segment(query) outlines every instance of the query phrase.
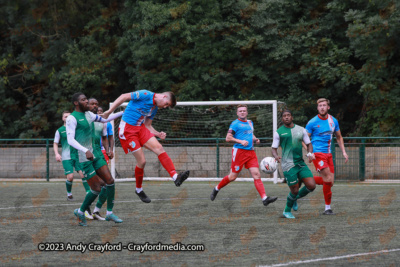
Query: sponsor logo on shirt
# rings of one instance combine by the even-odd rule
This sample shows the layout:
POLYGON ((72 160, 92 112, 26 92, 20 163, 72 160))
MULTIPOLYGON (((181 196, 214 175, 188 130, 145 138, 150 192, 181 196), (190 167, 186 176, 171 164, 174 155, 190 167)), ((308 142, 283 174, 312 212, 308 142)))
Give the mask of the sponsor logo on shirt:
POLYGON ((67 131, 64 131, 60 133, 65 133, 67 131))
POLYGON ((78 121, 83 121, 85 119, 81 119, 78 121))
POLYGON ((287 135, 287 133, 283 133, 282 135, 287 135))

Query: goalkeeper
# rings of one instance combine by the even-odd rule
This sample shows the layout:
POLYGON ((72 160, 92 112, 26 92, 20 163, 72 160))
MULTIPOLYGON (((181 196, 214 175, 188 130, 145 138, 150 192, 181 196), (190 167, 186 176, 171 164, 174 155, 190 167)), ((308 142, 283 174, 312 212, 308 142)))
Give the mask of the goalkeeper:
POLYGON ((284 125, 279 128, 274 134, 272 149, 272 156, 280 163, 282 158, 282 168, 290 190, 290 192, 287 197, 287 202, 283 214, 284 217, 292 219, 295 218, 291 212, 292 208, 296 211, 298 210, 297 199, 302 198, 314 190, 316 186, 312 173, 303 160, 302 147, 302 140, 307 146, 307 150, 308 152, 307 157, 311 160, 315 159, 311 142, 307 133, 304 128, 293 123, 293 117, 290 110, 285 110, 282 114, 282 121, 284 125), (282 148, 282 157, 279 157, 277 150, 280 145, 282 148), (306 185, 299 190, 299 180, 301 180, 306 185))

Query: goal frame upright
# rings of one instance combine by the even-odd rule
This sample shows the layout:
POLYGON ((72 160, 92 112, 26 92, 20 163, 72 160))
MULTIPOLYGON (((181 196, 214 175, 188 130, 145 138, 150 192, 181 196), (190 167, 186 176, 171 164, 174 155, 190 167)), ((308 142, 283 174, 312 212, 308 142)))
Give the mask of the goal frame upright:
MULTIPOLYGON (((227 105, 237 105, 241 104, 248 105, 272 105, 272 119, 273 133, 277 132, 278 121, 278 117, 277 119, 278 113, 277 107, 278 101, 276 100, 257 100, 253 101, 187 101, 177 102, 176 106, 205 106, 220 105, 218 106, 227 105)), ((115 164, 115 144, 113 150, 114 156, 111 160, 111 173, 114 178, 116 177, 115 164)), ((278 171, 276 170, 273 175, 274 184, 278 182, 278 171)), ((112 126, 114 134, 116 133, 115 128, 114 121, 110 121, 112 126)), ((125 102, 121 106, 126 108, 129 102, 125 102)), ((248 178, 239 178, 236 180, 240 181, 241 179, 246 180, 248 178)), ((109 105, 110 108, 112 106, 113 102, 112 101, 109 105)), ((270 137, 273 138, 273 136, 270 137)))

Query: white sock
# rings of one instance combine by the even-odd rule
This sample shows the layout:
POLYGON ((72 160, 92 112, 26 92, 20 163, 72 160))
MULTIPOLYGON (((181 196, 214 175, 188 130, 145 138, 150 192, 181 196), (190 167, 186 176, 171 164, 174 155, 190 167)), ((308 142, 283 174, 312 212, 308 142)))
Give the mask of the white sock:
POLYGON ((177 178, 178 174, 176 173, 175 173, 172 178, 174 182, 177 178))
POLYGON ((79 209, 78 208, 78 213, 82 215, 85 213, 79 209))
POLYGON ((98 212, 101 210, 96 206, 93 212, 93 213, 98 212))
POLYGON ((220 190, 218 189, 216 185, 215 190, 218 191, 220 190))
POLYGON ((72 193, 68 193, 67 191, 67 196, 72 196, 72 193))
POLYGON ((113 212, 112 211, 108 211, 108 209, 106 214, 107 216, 113 214, 113 212))
POLYGON ((268 198, 267 197, 266 195, 264 198, 262 198, 263 201, 268 198))
POLYGON ((331 209, 330 205, 325 205, 325 210, 327 210, 331 209))
POLYGON ((141 188, 136 188, 136 192, 139 193, 143 191, 143 189, 141 188))

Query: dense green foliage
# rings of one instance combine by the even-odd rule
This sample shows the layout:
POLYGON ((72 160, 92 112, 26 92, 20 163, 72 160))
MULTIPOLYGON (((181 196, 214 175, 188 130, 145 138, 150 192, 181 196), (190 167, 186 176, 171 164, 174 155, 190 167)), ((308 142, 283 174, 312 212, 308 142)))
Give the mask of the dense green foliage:
POLYGON ((363 0, 343 1, 241 0, 173 1, 76 1, 3 1, 0 17, 0 96, 1 112, 0 117, 1 137, 51 137, 61 123, 60 117, 63 109, 71 109, 70 96, 77 90, 98 98, 104 106, 122 93, 144 88, 158 92, 171 90, 176 93, 181 101, 220 100, 244 100, 277 99, 285 102, 294 112, 296 123, 303 125, 316 114, 316 98, 326 97, 331 100, 331 113, 339 120, 343 135, 372 136, 400 136, 400 126, 396 123, 398 115, 400 63, 399 37, 400 15, 394 1, 363 0))

